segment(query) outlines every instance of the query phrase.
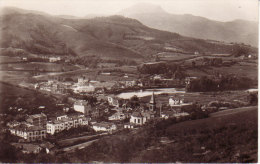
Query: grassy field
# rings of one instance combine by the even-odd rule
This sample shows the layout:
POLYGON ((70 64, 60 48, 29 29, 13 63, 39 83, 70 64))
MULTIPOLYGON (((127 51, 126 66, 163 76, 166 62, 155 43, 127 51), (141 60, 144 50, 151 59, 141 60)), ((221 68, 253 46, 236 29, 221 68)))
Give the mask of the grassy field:
POLYGON ((14 57, 4 56, 0 56, 0 64, 3 63, 16 62, 18 62, 22 60, 18 57, 14 57))
MULTIPOLYGON (((257 63, 253 62, 240 62, 230 66, 214 66, 201 67, 191 68, 191 67, 185 70, 188 75, 193 76, 201 77, 202 76, 213 75, 217 72, 218 72, 224 75, 231 74, 232 74, 236 75, 240 77, 242 76, 247 77, 253 79, 257 79, 258 73, 258 67, 257 63)), ((191 64, 187 64, 185 61, 186 65, 191 66, 191 64)))
POLYGON ((51 76, 52 78, 57 77, 68 78, 72 78, 76 81, 78 77, 83 76, 90 80, 105 81, 109 82, 112 81, 118 81, 126 79, 123 76, 126 74, 130 76, 128 77, 136 77, 136 71, 137 71, 136 67, 130 66, 121 66, 123 67, 118 67, 99 69, 81 69, 73 71, 63 72, 62 72, 55 74, 49 74, 49 73, 34 77, 39 80, 48 80, 51 76), (102 72, 106 73, 110 73, 110 75, 102 74, 102 72))
POLYGON ((28 96, 31 98, 27 99, 29 101, 33 96, 34 98, 35 93, 34 91, 26 89, 19 87, 18 87, 4 83, 1 83, 0 81, 0 111, 2 112, 4 110, 3 107, 6 107, 10 100, 6 100, 8 99, 12 99, 13 103, 18 97, 24 97, 26 99, 27 95, 28 96))
MULTIPOLYGON (((173 97, 182 98, 187 102, 192 103, 198 102, 198 103, 203 105, 207 104, 212 101, 216 101, 217 100, 221 102, 235 102, 239 101, 247 103, 247 97, 249 94, 247 91, 243 90, 240 91, 235 91, 215 92, 205 92, 198 93, 200 92, 194 93, 184 93, 166 94, 156 95, 155 97, 157 102, 159 102, 163 104, 168 104, 169 100, 169 98, 173 96, 173 97)), ((151 97, 152 96, 146 96, 148 97, 143 97, 139 99, 144 102, 149 102, 151 97)))
POLYGON ((253 79, 257 79, 258 75, 258 67, 257 63, 241 62, 239 63, 229 67, 216 67, 212 70, 217 71, 218 71, 224 74, 236 74, 237 76, 241 76, 248 77, 253 79))
POLYGON ((18 85, 19 84, 24 81, 28 80, 31 76, 30 73, 23 71, 0 71, 0 80, 4 82, 8 82, 9 83, 18 85))
POLYGON ((195 58, 199 55, 189 54, 175 53, 165 52, 161 52, 163 53, 159 53, 158 56, 161 59, 159 60, 166 61, 175 61, 188 60, 194 58, 195 58))
POLYGON ((57 98, 53 96, 55 95, 50 95, 38 92, 37 91, 21 87, 7 83, 0 82, 0 112, 9 113, 8 118, 12 117, 20 114, 16 112, 15 113, 11 113, 7 111, 9 107, 14 107, 23 108, 27 114, 30 113, 34 114, 38 113, 43 111, 41 110, 36 109, 40 106, 45 106, 44 112, 50 113, 54 113, 58 110, 56 106, 55 105, 57 102, 57 98))

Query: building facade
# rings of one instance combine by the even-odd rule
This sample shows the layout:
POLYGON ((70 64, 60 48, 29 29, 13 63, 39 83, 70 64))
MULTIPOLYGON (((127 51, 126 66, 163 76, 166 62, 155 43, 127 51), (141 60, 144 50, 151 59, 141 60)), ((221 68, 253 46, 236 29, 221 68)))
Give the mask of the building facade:
POLYGON ((47 122, 47 133, 51 134, 52 135, 58 132, 60 132, 64 130, 67 130, 73 128, 77 128, 79 126, 83 126, 88 125, 89 119, 85 117, 82 115, 73 115, 71 116, 67 116, 66 118, 62 118, 54 120, 47 122))

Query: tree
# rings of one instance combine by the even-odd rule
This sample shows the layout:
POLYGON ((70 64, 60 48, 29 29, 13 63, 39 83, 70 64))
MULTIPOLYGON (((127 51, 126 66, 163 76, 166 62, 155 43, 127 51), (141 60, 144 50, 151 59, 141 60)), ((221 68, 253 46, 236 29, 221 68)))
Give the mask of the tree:
POLYGON ((257 105, 258 103, 258 94, 256 93, 250 93, 249 97, 248 95, 248 100, 250 105, 257 105))

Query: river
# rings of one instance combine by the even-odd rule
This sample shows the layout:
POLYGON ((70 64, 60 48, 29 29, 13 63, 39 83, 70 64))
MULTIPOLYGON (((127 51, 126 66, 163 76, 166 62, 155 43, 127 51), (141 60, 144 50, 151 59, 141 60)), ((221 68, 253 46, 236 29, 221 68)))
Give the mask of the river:
POLYGON ((137 95, 135 96, 140 97, 151 96, 154 91, 155 96, 156 95, 163 94, 169 94, 178 93, 182 94, 185 93, 185 89, 183 88, 177 88, 179 89, 173 88, 158 88, 154 89, 147 89, 142 91, 142 90, 137 91, 125 92, 118 94, 117 97, 124 99, 130 99, 132 96, 137 95))

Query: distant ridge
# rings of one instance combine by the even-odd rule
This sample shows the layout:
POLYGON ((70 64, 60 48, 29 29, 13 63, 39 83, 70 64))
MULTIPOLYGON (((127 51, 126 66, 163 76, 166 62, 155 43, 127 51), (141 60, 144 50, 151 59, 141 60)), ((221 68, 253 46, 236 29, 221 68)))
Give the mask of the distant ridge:
POLYGON ((202 17, 189 14, 180 15, 168 13, 159 6, 145 3, 141 3, 125 9, 118 13, 121 15, 139 20, 143 24, 156 29, 169 31, 178 33, 182 35, 192 37, 204 39, 209 39, 230 42, 238 42, 252 45, 253 46, 258 46, 258 24, 257 22, 242 20, 238 20, 223 22, 212 20, 202 17))

